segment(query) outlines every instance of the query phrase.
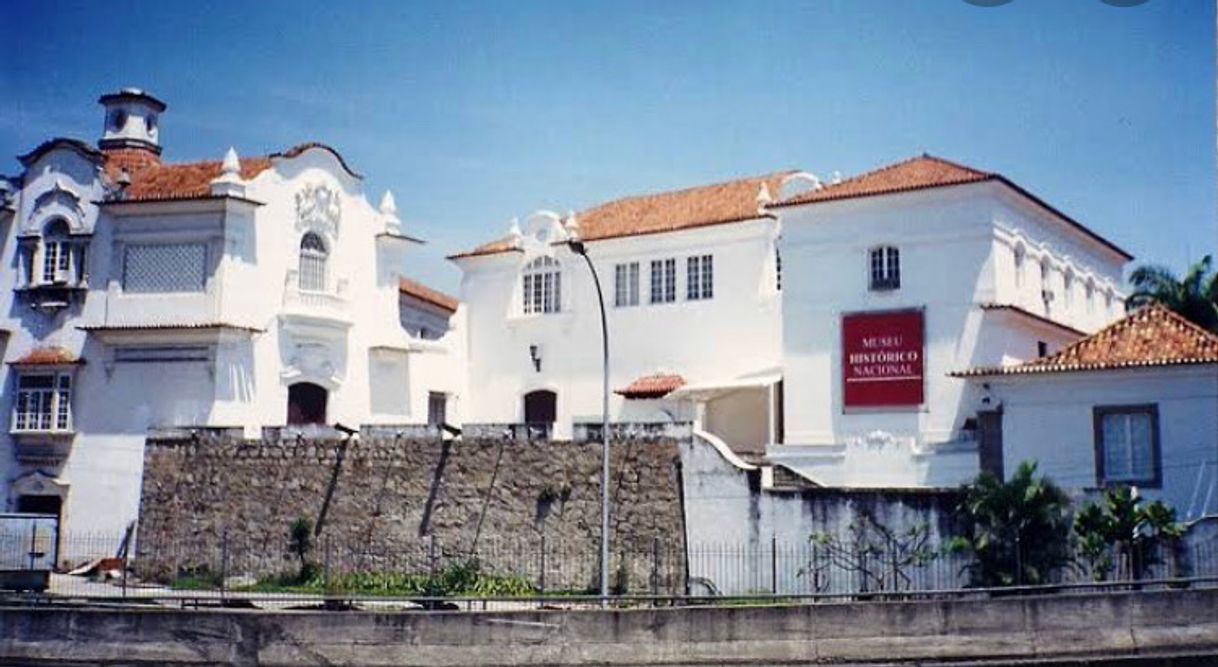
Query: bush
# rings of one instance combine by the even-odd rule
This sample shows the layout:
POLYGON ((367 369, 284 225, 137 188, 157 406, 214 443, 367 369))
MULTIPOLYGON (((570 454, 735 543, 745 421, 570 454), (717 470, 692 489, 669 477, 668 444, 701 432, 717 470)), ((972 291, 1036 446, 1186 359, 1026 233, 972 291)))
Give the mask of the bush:
POLYGON ((971 552, 975 559, 969 570, 973 585, 985 587, 1044 584, 1049 582, 1054 572, 1069 563, 1067 510, 1070 503, 1065 493, 1047 477, 1036 477, 1036 463, 1023 462, 1009 481, 1004 482, 988 472, 980 474, 974 482, 963 487, 964 499, 958 508, 967 525, 966 535, 953 540, 953 549, 971 552))

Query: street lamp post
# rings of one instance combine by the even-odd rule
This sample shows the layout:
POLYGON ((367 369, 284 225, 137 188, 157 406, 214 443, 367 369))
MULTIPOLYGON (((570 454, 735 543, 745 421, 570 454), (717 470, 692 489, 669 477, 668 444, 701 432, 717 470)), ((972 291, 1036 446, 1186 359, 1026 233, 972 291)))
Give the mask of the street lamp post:
POLYGON ((610 476, 609 433, 609 348, 607 322, 603 293, 597 272, 588 255, 583 241, 573 238, 567 242, 571 250, 584 259, 591 273, 596 291, 599 305, 602 334, 602 357, 603 367, 602 390, 602 461, 601 484, 601 531, 600 554, 600 590, 601 604, 606 606, 609 593, 609 483, 610 476))

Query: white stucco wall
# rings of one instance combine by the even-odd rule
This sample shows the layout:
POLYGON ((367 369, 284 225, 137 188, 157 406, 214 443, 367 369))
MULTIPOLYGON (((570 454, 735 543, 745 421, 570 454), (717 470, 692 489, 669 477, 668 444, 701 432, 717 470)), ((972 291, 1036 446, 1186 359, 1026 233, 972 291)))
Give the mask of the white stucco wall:
MULTIPOLYGON (((460 397, 464 391, 462 327, 457 323, 441 340, 421 341, 404 331, 399 316, 399 277, 410 270, 410 241, 382 236, 397 229, 396 217, 369 204, 360 180, 347 173, 334 152, 312 147, 292 157, 275 158, 271 167, 244 184, 242 196, 262 204, 256 207, 234 200, 151 202, 96 206, 105 196, 98 165, 68 146, 48 150, 30 165, 2 246, 5 271, 0 277, 0 329, 11 331, 3 360, 10 363, 36 347, 61 346, 85 360, 74 372, 72 407, 74 430, 61 460, 19 461, 9 429, 17 372, 6 363, 2 368, 4 425, 0 440, 0 490, 11 510, 16 500, 12 487, 35 473, 52 477, 65 496, 63 533, 119 536, 138 511, 143 442, 149 427, 192 426, 242 427, 249 434, 285 423, 288 386, 297 381, 315 382, 329 388, 327 422, 354 425, 426 422, 428 390, 450 392, 449 419, 459 419, 460 397), (36 232, 54 215, 70 220, 73 233, 88 233, 88 285, 83 300, 50 314, 33 310, 18 298, 19 280, 16 234, 36 232), (207 244, 206 285, 200 292, 124 293, 122 250, 130 243, 194 242, 207 244), (328 297, 298 299, 290 273, 297 269, 300 238, 309 229, 323 234, 328 250, 328 297), (319 186, 337 194, 341 212, 334 224, 304 222, 297 213, 297 194, 319 186), (207 350, 206 361, 116 362, 115 349, 197 345, 207 350), (239 329, 158 331, 148 326, 213 324, 233 325, 239 329), (82 327, 143 327, 135 331, 92 333, 82 327), (371 370, 380 352, 397 361, 371 370)), ((114 550, 98 541, 100 552, 114 550)), ((88 554, 64 553, 70 559, 88 554)))
POLYGON ((1180 519, 1193 519, 1218 511, 1218 368, 1206 366, 986 377, 994 398, 1003 410, 1003 465, 1008 474, 1022 461, 1036 461, 1041 471, 1067 488, 1093 489, 1097 486, 1093 408, 1098 406, 1157 405, 1162 467, 1162 488, 1139 489, 1147 498, 1161 498, 1176 508, 1180 519))
MULTIPOLYGON (((980 406, 977 394, 965 381, 947 376, 953 371, 1033 359, 1039 340, 1048 343, 1052 352, 1078 335, 1023 315, 980 308, 984 304, 1025 305, 1024 290, 1016 288, 1007 263, 1009 237, 1036 239, 1044 253, 1069 252, 1108 279, 1119 277, 1123 258, 1061 222, 1046 221, 1038 210, 1011 199, 1000 184, 982 183, 884 196, 842 200, 780 209, 784 268, 783 315, 786 438, 784 444, 770 448, 768 455, 824 484, 836 486, 951 486, 971 478, 977 471, 975 443, 963 427, 980 406), (920 308, 924 314, 924 404, 917 409, 844 409, 841 370, 841 322, 843 314, 920 308), (901 287, 895 291, 875 292, 868 290, 869 249, 881 245, 897 246, 901 255, 901 287)), ((1052 310, 1047 317, 1067 327, 1094 329, 1100 320, 1085 320, 1086 308, 1077 312, 1052 310)))
MULTIPOLYGON (((659 372, 680 374, 689 383, 724 381, 778 367, 780 356, 780 300, 774 285, 773 253, 774 222, 768 218, 682 231, 588 242, 588 252, 598 272, 605 293, 610 342, 610 390, 618 389, 643 376, 659 372), (710 300, 686 301, 686 257, 704 254, 714 255, 714 296, 710 300), (649 266, 651 259, 677 258, 676 303, 649 304, 649 266), (614 307, 614 264, 635 261, 640 263, 640 304, 623 308, 614 307)), ((561 246, 556 255, 562 266, 562 313, 523 316, 520 301, 522 253, 512 252, 457 260, 463 271, 462 300, 468 309, 469 386, 475 389, 466 405, 466 419, 475 422, 522 422, 524 394, 538 388, 558 392, 556 431, 568 434, 572 421, 600 421, 602 393, 600 317, 592 280, 583 259, 561 246), (542 357, 541 371, 535 370, 529 353, 534 344, 542 357)), ((628 401, 613 393, 609 408, 614 421, 668 421, 689 413, 689 406, 669 401, 628 401)))

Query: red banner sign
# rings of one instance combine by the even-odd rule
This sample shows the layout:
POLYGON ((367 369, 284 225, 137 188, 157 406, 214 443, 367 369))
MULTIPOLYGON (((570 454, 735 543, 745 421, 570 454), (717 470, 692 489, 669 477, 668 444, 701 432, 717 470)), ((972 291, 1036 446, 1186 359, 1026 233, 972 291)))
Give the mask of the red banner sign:
POLYGON ((848 407, 881 407, 918 406, 923 403, 924 357, 924 327, 922 310, 878 313, 864 313, 845 315, 842 320, 844 405, 848 407))

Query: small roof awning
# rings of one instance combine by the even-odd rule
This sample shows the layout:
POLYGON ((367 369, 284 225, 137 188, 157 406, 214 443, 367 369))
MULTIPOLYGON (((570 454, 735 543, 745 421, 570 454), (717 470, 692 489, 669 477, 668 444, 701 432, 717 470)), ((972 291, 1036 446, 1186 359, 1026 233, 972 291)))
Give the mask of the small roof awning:
POLYGON ((616 393, 628 399, 656 399, 665 397, 675 390, 686 384, 682 376, 674 374, 654 374, 646 376, 639 377, 626 386, 615 390, 616 393))
POLYGON ((687 384, 669 394, 667 398, 671 399, 692 400, 700 401, 714 399, 740 391, 766 388, 775 384, 782 380, 782 374, 777 368, 730 379, 687 384))
POLYGON ((34 367, 38 366, 57 367, 82 365, 84 361, 68 349, 58 346, 35 347, 21 357, 8 363, 16 367, 34 367))

